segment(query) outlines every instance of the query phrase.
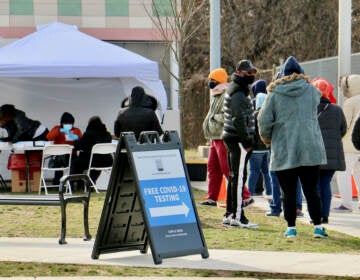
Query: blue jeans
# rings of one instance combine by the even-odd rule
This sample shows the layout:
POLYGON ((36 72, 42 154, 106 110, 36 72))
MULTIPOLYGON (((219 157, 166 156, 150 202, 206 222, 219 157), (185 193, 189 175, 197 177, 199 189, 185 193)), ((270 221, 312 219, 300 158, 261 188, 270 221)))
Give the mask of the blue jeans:
MULTIPOLYGON (((270 202, 270 208, 272 213, 280 214, 282 211, 282 203, 280 185, 277 177, 275 172, 271 170, 270 175, 271 179, 272 195, 272 199, 270 202)), ((296 209, 298 209, 302 210, 302 192, 300 180, 298 180, 298 182, 296 192, 296 209)))
POLYGON ((271 182, 269 174, 269 151, 259 152, 253 151, 253 152, 249 160, 249 170, 248 187, 251 194, 254 194, 255 192, 256 187, 260 172, 262 173, 264 182, 265 190, 266 195, 272 195, 271 182))
POLYGON ((318 184, 318 190, 322 206, 322 217, 329 217, 330 208, 332 195, 331 191, 331 187, 330 183, 335 172, 335 170, 320 170, 320 174, 318 184))
POLYGON ((272 199, 270 202, 270 208, 272 213, 280 214, 282 211, 282 205, 281 196, 280 185, 277 177, 275 172, 271 170, 270 175, 271 179, 272 195, 272 199))

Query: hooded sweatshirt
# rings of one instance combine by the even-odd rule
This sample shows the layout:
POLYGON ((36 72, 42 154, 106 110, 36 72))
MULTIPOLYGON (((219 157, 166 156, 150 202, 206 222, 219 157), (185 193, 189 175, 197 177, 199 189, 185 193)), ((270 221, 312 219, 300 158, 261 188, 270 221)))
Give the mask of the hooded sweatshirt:
POLYGON ((164 134, 158 119, 153 109, 144 107, 144 100, 146 96, 144 89, 141 87, 133 87, 129 102, 129 107, 121 109, 118 114, 117 118, 114 124, 114 133, 118 138, 122 132, 134 132, 136 139, 138 139, 141 132, 146 131, 156 131, 159 135, 164 134))
POLYGON ((284 76, 268 86, 268 96, 259 113, 258 117, 259 133, 264 142, 271 145, 271 149, 270 170, 277 171, 295 168, 301 166, 310 166, 326 164, 326 155, 323 141, 317 117, 317 109, 320 99, 320 92, 312 85, 308 81, 308 77, 304 75, 301 67, 297 64, 296 60, 291 57, 287 61, 290 65, 285 64, 282 72, 284 76))

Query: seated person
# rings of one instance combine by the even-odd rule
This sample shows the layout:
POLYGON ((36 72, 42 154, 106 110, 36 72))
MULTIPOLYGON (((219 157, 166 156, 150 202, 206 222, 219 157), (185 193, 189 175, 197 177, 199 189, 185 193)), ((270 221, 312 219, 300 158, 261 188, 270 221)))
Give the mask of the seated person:
MULTIPOLYGON (((48 141, 52 141, 56 144, 65 144, 74 145, 74 141, 80 139, 82 136, 82 131, 78 128, 73 126, 75 121, 73 115, 67 112, 64 112, 61 117, 60 121, 60 125, 54 126, 47 135, 46 137, 48 141)), ((67 166, 67 162, 68 160, 66 156, 54 156, 50 163, 54 167, 58 167, 67 166)), ((55 171, 53 181, 53 185, 59 185, 61 176, 62 178, 63 172, 61 171, 55 171)), ((76 151, 74 148, 73 152, 73 156, 76 157, 76 151)))
POLYGON ((0 126, 6 129, 8 133, 8 137, 0 139, 3 141, 11 142, 15 143, 19 141, 47 141, 46 136, 49 130, 37 120, 33 120, 27 117, 24 111, 16 109, 14 105, 10 104, 5 104, 0 107, 0 126))
MULTIPOLYGON (((77 158, 74 158, 71 169, 71 174, 81 174, 88 169, 90 160, 92 147, 96 144, 101 143, 112 143, 112 138, 110 132, 108 132, 106 126, 101 120, 99 116, 92 116, 89 121, 86 129, 82 137, 78 140, 74 142, 74 148, 80 152, 77 158)), ((95 155, 93 158, 92 166, 97 167, 104 167, 112 165, 113 159, 109 153, 105 155, 95 155)), ((91 170, 90 177, 93 180, 94 184, 100 175, 101 171, 91 170)))
POLYGON ((137 86, 132 89, 131 95, 129 101, 129 106, 121 109, 118 114, 117 118, 114 125, 114 132, 116 137, 119 137, 121 132, 134 132, 136 139, 138 139, 141 132, 144 131, 157 131, 161 136, 163 133, 159 120, 154 111, 157 106, 157 102, 155 98, 151 98, 147 95, 142 87, 137 86))

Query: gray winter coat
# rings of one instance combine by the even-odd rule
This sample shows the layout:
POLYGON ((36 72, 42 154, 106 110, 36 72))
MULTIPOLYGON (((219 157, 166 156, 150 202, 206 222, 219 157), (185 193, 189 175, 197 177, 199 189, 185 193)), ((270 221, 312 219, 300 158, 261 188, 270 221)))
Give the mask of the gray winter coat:
POLYGON ((258 117, 259 133, 264 142, 271 145, 271 149, 270 170, 275 171, 290 169, 302 166, 313 166, 326 164, 326 154, 317 116, 317 109, 320 98, 320 92, 312 85, 308 83, 303 74, 292 74, 294 75, 284 77, 268 87, 268 96, 259 113, 258 117))

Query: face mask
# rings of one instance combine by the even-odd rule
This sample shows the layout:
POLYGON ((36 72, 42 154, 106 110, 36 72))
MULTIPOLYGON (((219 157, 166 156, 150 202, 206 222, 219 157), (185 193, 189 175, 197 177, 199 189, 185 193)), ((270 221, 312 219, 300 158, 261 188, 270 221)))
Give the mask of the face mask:
POLYGON ((255 80, 255 76, 250 75, 252 76, 243 75, 242 77, 244 81, 248 84, 252 84, 255 80))
POLYGON ((217 83, 218 82, 213 81, 209 81, 208 85, 210 89, 212 89, 216 87, 217 83))
POLYGON ((63 128, 68 131, 70 131, 72 128, 72 124, 63 124, 63 128))

